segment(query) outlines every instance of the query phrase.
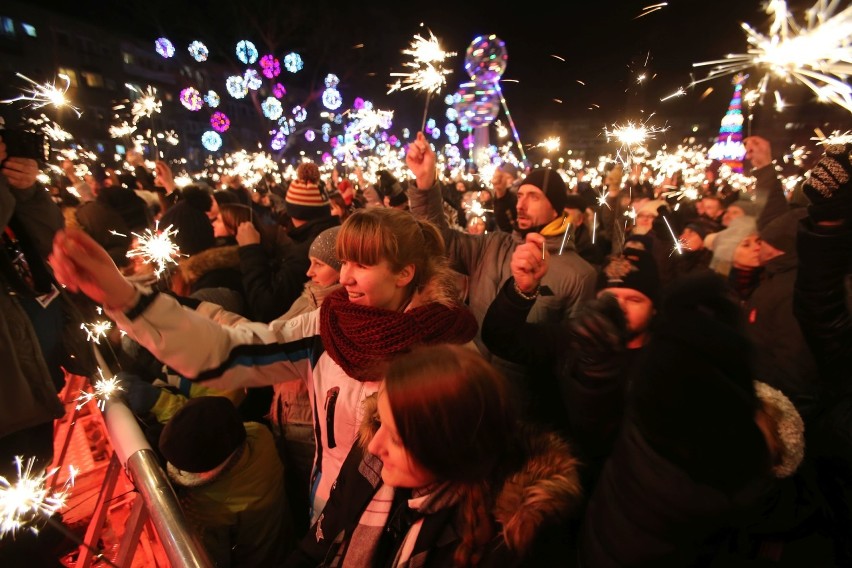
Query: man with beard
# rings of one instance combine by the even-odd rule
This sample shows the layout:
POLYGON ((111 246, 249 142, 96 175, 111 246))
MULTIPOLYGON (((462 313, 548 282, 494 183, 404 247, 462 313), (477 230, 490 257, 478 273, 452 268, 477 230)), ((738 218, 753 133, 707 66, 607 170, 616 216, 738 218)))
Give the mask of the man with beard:
MULTIPOLYGON (((527 322, 552 323, 567 321, 577 305, 594 296, 596 270, 578 255, 572 242, 565 238, 568 220, 564 211, 568 201, 566 185, 557 171, 547 168, 532 170, 521 182, 518 190, 516 227, 510 234, 500 231, 479 235, 472 235, 453 230, 449 227, 443 214, 440 183, 437 179, 435 153, 421 132, 408 149, 406 162, 416 179, 408 191, 411 212, 418 218, 431 221, 441 229, 452 267, 469 277, 469 296, 467 300, 480 326, 489 306, 512 273, 511 264, 513 251, 524 243, 527 234, 538 233, 544 237, 544 246, 552 256, 549 270, 541 282, 541 286, 528 295, 532 298, 539 297, 527 318, 527 322)), ((545 403, 541 400, 531 401, 529 380, 540 372, 536 368, 518 366, 491 355, 478 334, 475 340, 483 355, 506 374, 515 388, 520 410, 531 417, 541 416, 540 408, 531 407, 530 402, 545 403)))

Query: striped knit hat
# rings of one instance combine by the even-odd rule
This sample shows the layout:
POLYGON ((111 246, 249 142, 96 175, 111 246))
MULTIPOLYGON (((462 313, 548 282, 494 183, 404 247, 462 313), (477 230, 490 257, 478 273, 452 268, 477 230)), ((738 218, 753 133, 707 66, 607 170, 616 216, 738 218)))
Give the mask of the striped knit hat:
POLYGON ((319 172, 317 166, 310 162, 304 162, 297 168, 296 179, 290 184, 285 197, 286 210, 290 217, 300 220, 310 220, 330 216, 331 211, 327 194, 319 185, 319 172))

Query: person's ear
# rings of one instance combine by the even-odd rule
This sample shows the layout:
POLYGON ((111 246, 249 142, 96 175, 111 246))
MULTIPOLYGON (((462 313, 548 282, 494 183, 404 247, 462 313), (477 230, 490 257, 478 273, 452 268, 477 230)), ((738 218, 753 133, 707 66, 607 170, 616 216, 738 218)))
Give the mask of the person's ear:
POLYGON ((402 288, 408 286, 413 279, 416 271, 414 264, 409 264, 404 267, 397 274, 396 279, 396 283, 397 287, 402 288))

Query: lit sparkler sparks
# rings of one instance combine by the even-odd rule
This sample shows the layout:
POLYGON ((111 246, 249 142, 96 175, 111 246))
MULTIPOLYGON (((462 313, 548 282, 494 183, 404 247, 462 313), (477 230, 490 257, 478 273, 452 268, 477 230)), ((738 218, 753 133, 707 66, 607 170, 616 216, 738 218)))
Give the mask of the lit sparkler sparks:
POLYGON ((381 110, 364 107, 351 114, 353 121, 347 128, 348 132, 355 136, 363 132, 372 134, 378 129, 387 129, 391 127, 394 111, 381 110))
POLYGON ((451 71, 443 68, 439 65, 448 57, 455 56, 455 52, 445 52, 441 47, 437 38, 431 32, 428 40, 419 35, 415 35, 410 48, 402 51, 403 54, 412 56, 413 60, 404 64, 405 67, 411 68, 415 71, 407 73, 390 73, 390 77, 398 77, 402 79, 391 85, 389 93, 395 90, 403 90, 412 89, 424 91, 428 93, 438 93, 446 83, 446 77, 451 71))
POLYGON ((117 376, 105 377, 102 370, 99 367, 98 372, 101 377, 94 382, 92 393, 81 389, 80 394, 76 400, 78 401, 77 410, 81 409, 84 405, 93 400, 96 400, 98 406, 101 410, 105 410, 105 405, 108 400, 119 392, 124 390, 117 376))
POLYGON ((677 97, 683 96, 687 93, 683 87, 679 87, 678 90, 671 94, 660 99, 661 102, 664 102, 670 99, 677 97))
POLYGON ((155 276, 159 277, 166 269, 169 263, 177 265, 175 258, 180 255, 179 247, 170 239, 179 232, 170 225, 165 229, 159 230, 158 222, 154 230, 148 229, 142 234, 132 233, 138 240, 137 246, 127 252, 126 256, 130 258, 141 257, 144 263, 156 265, 155 276))
POLYGON ((77 471, 73 466, 69 467, 70 472, 68 479, 62 487, 57 489, 48 489, 46 483, 49 478, 56 474, 59 468, 54 468, 49 471, 33 472, 35 458, 30 458, 25 462, 21 456, 17 456, 15 460, 18 476, 17 481, 11 481, 0 475, 0 539, 7 534, 14 535, 19 529, 27 527, 35 533, 39 530, 35 523, 39 518, 48 519, 65 505, 70 487, 73 486, 77 471))
POLYGON ((139 97, 134 101, 130 111, 132 116, 133 124, 137 124, 142 118, 151 117, 156 113, 161 113, 162 102, 156 98, 157 89, 149 85, 144 92, 132 84, 125 84, 130 89, 139 94, 139 97))
POLYGON ((98 321, 100 322, 88 323, 82 323, 80 327, 87 333, 87 340, 100 345, 100 338, 106 338, 106 334, 112 327, 112 323, 109 321, 98 321))
POLYGON ((660 10, 669 4, 666 2, 660 2, 662 3, 653 4, 642 8, 643 12, 639 15, 633 19, 638 19, 656 11, 660 10))
POLYGON ((624 125, 620 125, 614 124, 611 130, 605 129, 604 131, 608 141, 615 138, 621 145, 615 157, 627 165, 633 155, 635 150, 644 146, 647 141, 654 138, 656 134, 664 132, 666 128, 647 126, 647 120, 643 123, 638 123, 628 122, 624 125))
POLYGON ((694 67, 713 65, 707 77, 695 83, 756 68, 764 69, 765 73, 759 82, 759 90, 765 93, 771 74, 788 82, 797 81, 813 91, 822 100, 827 100, 852 112, 852 89, 846 80, 852 69, 852 6, 848 6, 838 13, 839 0, 818 0, 806 13, 806 24, 799 25, 790 13, 784 0, 773 0, 767 3, 766 12, 774 17, 768 35, 760 33, 746 23, 741 24, 747 35, 747 43, 751 46, 747 53, 726 55, 725 59, 696 63, 694 67))
POLYGON ((65 95, 70 86, 70 78, 64 74, 58 74, 58 77, 65 81, 65 87, 57 87, 55 82, 51 83, 39 84, 28 77, 20 73, 16 73, 16 75, 34 85, 30 90, 25 90, 22 95, 13 99, 4 100, 0 102, 5 103, 12 103, 18 101, 31 101, 31 108, 38 109, 50 105, 56 108, 67 107, 80 117, 82 113, 78 108, 70 104, 65 95))
POLYGON ((683 255, 683 248, 680 241, 675 234, 667 218, 663 215, 662 217, 673 239, 674 245, 673 252, 677 252, 679 255, 683 255))
POLYGON ((554 152, 559 150, 561 142, 560 138, 553 136, 545 139, 536 146, 538 147, 542 147, 548 152, 554 152))

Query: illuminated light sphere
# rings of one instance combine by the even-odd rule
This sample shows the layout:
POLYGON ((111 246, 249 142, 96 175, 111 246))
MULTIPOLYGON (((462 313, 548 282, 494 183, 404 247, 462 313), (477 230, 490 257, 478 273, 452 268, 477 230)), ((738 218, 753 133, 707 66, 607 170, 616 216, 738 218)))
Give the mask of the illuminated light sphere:
POLYGON ((455 108, 451 107, 449 107, 446 112, 445 115, 448 120, 453 121, 457 121, 458 119, 458 113, 455 108))
POLYGON ((298 122, 303 122, 307 117, 307 110, 301 106, 297 105, 292 110, 293 118, 298 122))
POLYGON ((411 138, 410 137, 410 129, 406 128, 404 128, 402 134, 405 139, 411 138))
POLYGON ((364 106, 365 102, 361 97, 356 97, 354 101, 353 102, 353 108, 357 110, 361 110, 364 106))
POLYGON ((365 132, 363 132, 358 135, 358 143, 361 145, 367 145, 371 139, 369 135, 365 132))
POLYGON ((388 143, 395 146, 399 144, 399 140, 395 135, 391 135, 388 139, 388 143))
POLYGON ((302 69, 304 64, 302 59, 300 55, 294 52, 292 52, 284 56, 284 65, 287 70, 292 73, 296 73, 302 69))
POLYGON ((458 130, 456 125, 453 123, 448 123, 444 128, 444 132, 449 136, 455 134, 457 134, 458 130))
POLYGON ((230 120, 225 113, 218 111, 211 115, 210 122, 211 126, 218 132, 223 133, 230 128, 230 120))
POLYGON ((441 130, 439 128, 435 128, 431 130, 431 134, 434 140, 440 138, 441 134, 441 130))
POLYGON ((338 114, 333 117, 332 122, 339 125, 343 123, 343 116, 340 114, 338 114))
POLYGON ((281 129, 285 135, 289 135, 292 133, 293 129, 290 124, 290 123, 286 117, 279 119, 278 123, 281 129))
POLYGON ((283 132, 283 129, 279 129, 272 137, 270 141, 270 148, 277 151, 282 149, 286 144, 287 138, 287 134, 283 132))
POLYGON ((470 150, 473 147, 474 143, 474 136, 470 135, 463 139, 463 146, 466 150, 470 150))
POLYGON ((195 40, 188 46, 188 50, 192 58, 199 62, 203 62, 207 60, 209 55, 209 51, 205 44, 200 41, 195 40))
POLYGON ((226 79, 226 89, 233 98, 240 99, 244 98, 248 94, 248 89, 242 76, 231 76, 226 79))
POLYGON ((342 96, 336 88, 330 87, 323 92, 322 99, 323 104, 327 109, 331 110, 335 110, 339 108, 342 104, 342 96))
POLYGON ((458 144, 459 140, 459 135, 456 133, 451 134, 447 133, 448 140, 452 145, 458 144))
POLYGON ((201 138, 202 145, 209 151, 214 152, 220 149, 222 145, 222 139, 219 133, 212 131, 206 131, 201 138))
POLYGON ((262 80, 259 73, 254 69, 247 69, 244 74, 243 79, 247 88, 253 90, 257 90, 263 85, 262 80))
POLYGON ((323 123, 321 127, 321 131, 325 134, 329 134, 332 128, 330 124, 328 123, 323 123))
POLYGON ((472 80, 494 83, 498 81, 505 71, 508 58, 505 43, 493 34, 488 36, 477 36, 466 50, 464 68, 472 80))
POLYGON ((495 119, 500 109, 500 98, 498 89, 494 83, 489 83, 484 82, 462 84, 454 97, 456 102, 454 107, 458 114, 458 123, 464 128, 476 128, 488 125, 495 119))
POLYGON ((312 142, 315 140, 316 136, 315 132, 312 130, 307 130, 305 133, 305 138, 308 142, 312 142))
POLYGON ((279 99, 283 98, 287 93, 286 89, 284 85, 280 83, 276 83, 272 89, 273 96, 279 99))
POLYGON ((426 123, 426 127, 429 129, 434 129, 436 126, 436 122, 434 119, 430 118, 429 118, 426 123))
POLYGON ((280 101, 273 97, 267 97, 261 104, 262 111, 264 115, 271 120, 277 120, 283 115, 283 108, 280 101))
POLYGON ((332 159, 332 155, 327 152, 325 152, 321 155, 321 159, 323 163, 327 163, 331 161, 332 159))
POLYGON ((340 81, 338 76, 330 73, 324 78, 324 83, 327 89, 335 88, 339 85, 340 81))
POLYGON ((330 139, 329 135, 327 134, 323 134, 322 138, 323 142, 328 143, 330 139))
POLYGON ((339 136, 338 136, 336 137, 331 138, 330 144, 332 148, 335 148, 342 143, 339 136))
POLYGON ((454 99, 453 94, 447 94, 444 99, 444 103, 447 105, 452 105, 454 101, 454 99))
POLYGON ((279 75, 281 71, 280 61, 272 55, 266 55, 261 57, 259 62, 263 75, 268 78, 271 79, 279 75))
POLYGON ((216 108, 220 105, 221 100, 218 94, 214 90, 209 90, 207 94, 204 96, 204 100, 210 108, 216 108))
POLYGON ((251 41, 243 40, 238 42, 236 48, 236 55, 241 62, 245 64, 254 64, 258 58, 258 52, 254 44, 251 41))
POLYGON ((155 48, 156 52, 164 58, 170 58, 174 56, 175 50, 174 46, 170 40, 164 37, 162 37, 155 40, 155 48))
POLYGON ((197 111, 201 109, 204 101, 199 91, 192 87, 188 87, 180 91, 179 98, 182 105, 190 111, 197 111))

